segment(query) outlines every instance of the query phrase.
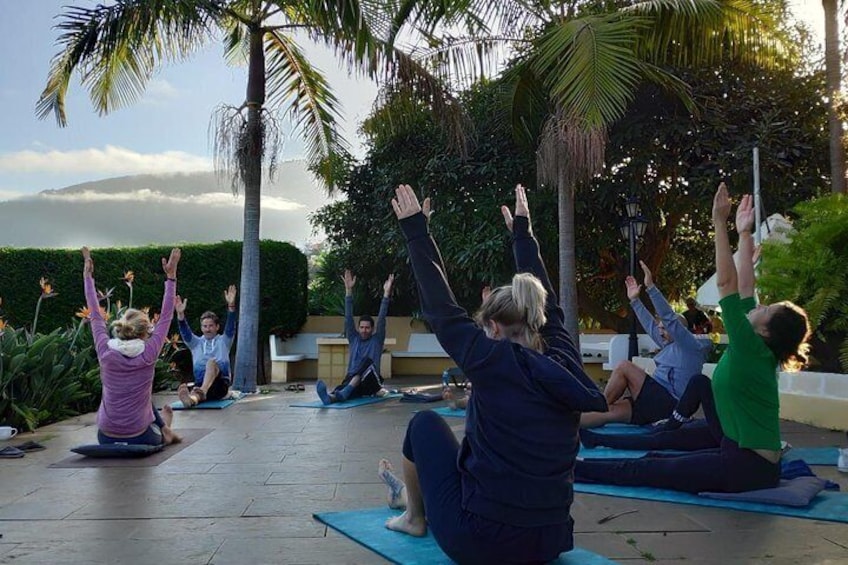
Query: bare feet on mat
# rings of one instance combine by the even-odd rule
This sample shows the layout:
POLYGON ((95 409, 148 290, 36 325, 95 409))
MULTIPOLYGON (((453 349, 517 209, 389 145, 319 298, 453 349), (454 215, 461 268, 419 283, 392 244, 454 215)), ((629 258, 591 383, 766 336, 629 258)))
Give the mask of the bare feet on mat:
POLYGON ((194 407, 196 403, 193 398, 189 392, 187 385, 184 383, 178 387, 178 395, 179 399, 182 403, 184 408, 187 409, 194 407))
POLYGON ((405 483, 395 475, 391 462, 386 459, 381 459, 378 464, 378 475, 388 487, 387 502, 389 507, 395 509, 405 509, 407 504, 405 483))
POLYGON ((427 529, 425 518, 415 519, 410 518, 407 511, 399 516, 388 519, 385 523, 386 528, 395 531, 401 532, 416 537, 425 537, 427 529))

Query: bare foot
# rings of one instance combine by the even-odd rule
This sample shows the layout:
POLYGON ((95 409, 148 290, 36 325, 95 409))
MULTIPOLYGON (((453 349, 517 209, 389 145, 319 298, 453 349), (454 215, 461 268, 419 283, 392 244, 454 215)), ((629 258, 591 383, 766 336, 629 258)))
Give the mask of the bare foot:
POLYGON ((406 490, 404 482, 395 475, 391 462, 386 459, 381 459, 378 464, 378 475, 388 487, 387 502, 389 507, 395 509, 405 509, 407 505, 406 490))
POLYGON ((194 398, 190 394, 187 385, 184 383, 178 387, 178 396, 183 405, 185 409, 191 408, 195 405, 194 398))
POLYGON ((412 518, 408 515, 408 511, 398 516, 388 519, 385 523, 386 528, 395 531, 403 533, 416 537, 424 537, 427 531, 426 522, 423 516, 419 518, 412 518))
POLYGON ((169 404, 165 404, 161 410, 162 414, 162 418, 166 426, 171 427, 172 425, 174 415, 173 408, 169 404))
POLYGON ((182 442, 182 437, 177 435, 170 427, 166 426, 161 429, 165 445, 177 444, 182 442))

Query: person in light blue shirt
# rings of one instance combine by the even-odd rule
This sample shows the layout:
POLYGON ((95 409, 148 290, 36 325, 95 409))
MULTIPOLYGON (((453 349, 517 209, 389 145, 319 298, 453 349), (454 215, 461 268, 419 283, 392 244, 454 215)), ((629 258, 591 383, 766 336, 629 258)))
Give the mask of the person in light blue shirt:
POLYGON ((675 312, 654 283, 651 272, 644 262, 639 261, 644 274, 644 285, 656 311, 657 318, 653 317, 639 298, 642 287, 633 277, 628 276, 625 281, 628 297, 637 318, 648 334, 661 348, 654 358, 656 369, 652 376, 630 361, 623 361, 614 369, 604 390, 610 412, 582 414, 581 427, 594 427, 613 422, 621 422, 643 425, 667 418, 671 415, 690 378, 701 373, 712 344, 708 337, 697 337, 690 332, 685 318, 675 312))
POLYGON ((187 300, 176 295, 175 310, 177 314, 179 331, 182 339, 191 352, 192 357, 195 386, 190 392, 184 383, 178 389, 178 395, 185 408, 191 408, 207 400, 218 400, 227 396, 231 382, 231 375, 229 353, 235 336, 236 326, 236 285, 230 285, 224 293, 228 311, 223 334, 219 334, 220 328, 219 318, 214 312, 208 311, 201 314, 201 335, 194 335, 185 315, 187 300))
POLYGON ((345 335, 349 344, 349 360, 347 373, 341 384, 336 387, 332 392, 328 392, 326 383, 320 379, 316 384, 316 390, 323 404, 329 404, 363 396, 383 396, 389 392, 382 386, 383 380, 379 372, 380 359, 383 351, 386 334, 386 319, 390 297, 394 279, 390 274, 383 286, 384 291, 375 327, 374 319, 367 315, 361 316, 357 325, 354 324, 353 311, 353 290, 357 278, 347 269, 342 278, 345 285, 345 335))

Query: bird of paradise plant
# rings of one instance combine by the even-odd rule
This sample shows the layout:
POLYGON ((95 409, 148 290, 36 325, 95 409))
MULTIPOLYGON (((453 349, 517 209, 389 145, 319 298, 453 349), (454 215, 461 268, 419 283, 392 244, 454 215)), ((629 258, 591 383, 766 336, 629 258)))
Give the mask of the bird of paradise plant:
POLYGON ((105 291, 97 290, 97 295, 99 303, 100 302, 106 301, 106 311, 111 311, 111 305, 110 300, 115 288, 111 287, 105 291))
POLYGON ((37 325, 41 304, 44 299, 56 296, 58 293, 54 291, 53 287, 45 277, 41 277, 39 281, 41 289, 41 293, 37 302, 32 328, 32 336, 36 334, 37 325))
POLYGON ((133 296, 133 291, 134 273, 132 270, 128 270, 124 275, 122 279, 129 288, 129 299, 128 308, 132 308, 133 296))

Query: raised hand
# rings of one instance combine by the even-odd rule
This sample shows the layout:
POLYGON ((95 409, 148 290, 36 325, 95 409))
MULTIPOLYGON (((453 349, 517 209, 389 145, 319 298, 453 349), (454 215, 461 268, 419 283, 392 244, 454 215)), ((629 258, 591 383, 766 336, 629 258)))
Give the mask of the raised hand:
POLYGON ((396 190, 396 197, 390 201, 397 217, 400 220, 410 217, 422 211, 417 197, 410 185, 400 184, 396 190))
POLYGON ((224 295, 227 306, 231 308, 235 306, 235 302, 237 293, 237 288, 235 285, 231 285, 224 291, 224 295))
POLYGON ((90 251, 88 247, 84 247, 81 249, 84 259, 84 269, 83 273, 84 277, 93 277, 94 265, 93 261, 91 258, 90 251))
POLYGON ((755 220, 754 200, 752 195, 746 193, 743 197, 736 211, 736 229, 738 233, 748 232, 748 233, 752 232, 754 226, 755 220))
MULTIPOLYGON (((517 184, 515 190, 516 201, 515 206, 515 217, 525 217, 529 219, 529 209, 527 201, 525 188, 521 184, 517 184)), ((509 231, 512 231, 513 223, 513 216, 508 207, 502 205, 501 210, 506 226, 509 231)))
POLYGON ((431 216, 434 211, 432 208, 431 197, 426 197, 422 204, 422 212, 429 222, 431 216))
POLYGON ((639 297, 641 289, 641 285, 639 285, 635 278, 631 276, 627 276, 625 280, 627 295, 629 300, 635 300, 639 297))
POLYGON ((482 302, 485 302, 488 298, 491 295, 492 291, 491 287, 489 285, 485 285, 481 290, 481 298, 482 302))
POLYGON ((183 319, 184 317, 187 305, 187 299, 182 299, 180 295, 176 295, 174 302, 174 307, 177 314, 180 319, 183 319))
POLYGON ((731 208, 731 204, 726 184, 722 181, 719 185, 714 198, 712 212, 713 223, 717 226, 725 224, 730 213, 731 208))
POLYGON ((181 251, 178 247, 171 250, 170 256, 166 262, 166 258, 162 258, 162 267, 168 279, 176 279, 177 267, 181 257, 181 251))
POLYGON ((654 286, 654 282, 653 280, 652 273, 645 263, 640 260, 639 262, 644 274, 644 284, 645 288, 650 288, 654 286))
POLYGON ((356 278, 349 269, 346 269, 343 276, 341 278, 344 284, 345 288, 347 294, 351 294, 356 282, 356 278))
POLYGON ((383 287, 384 291, 384 297, 389 297, 391 293, 394 279, 394 275, 391 273, 385 282, 383 287))

